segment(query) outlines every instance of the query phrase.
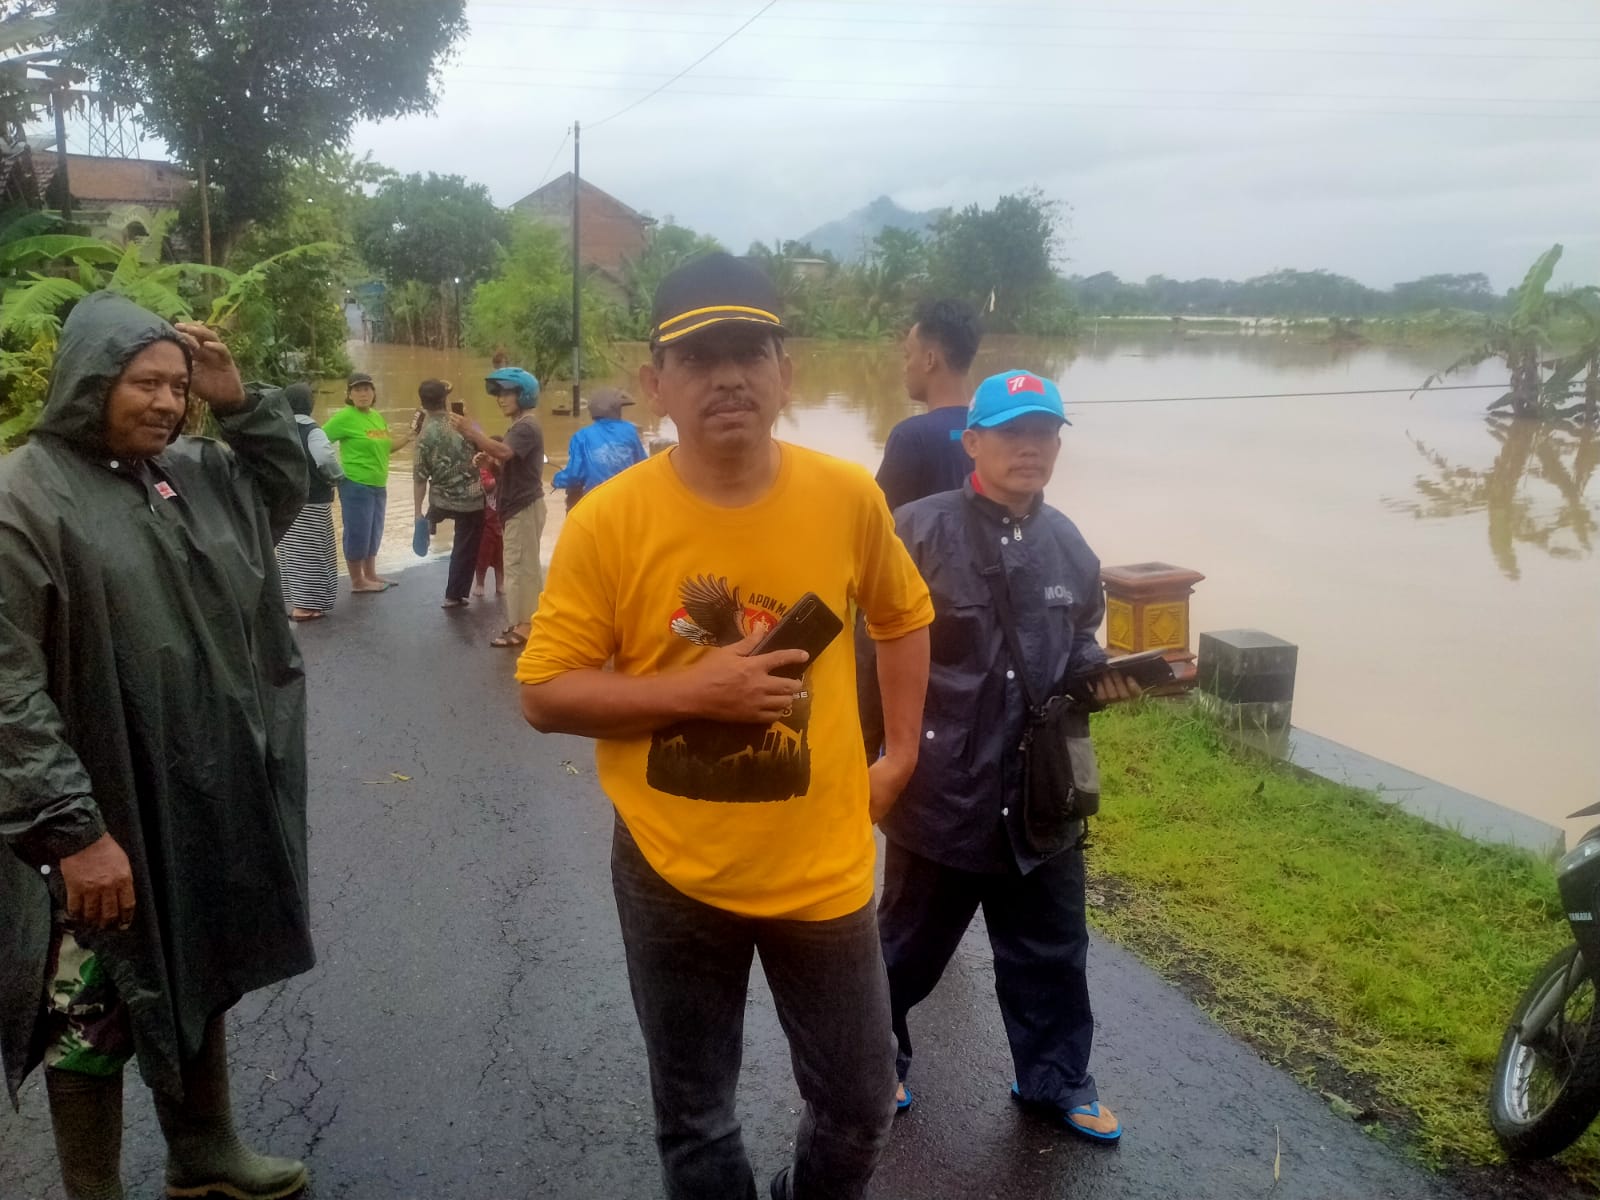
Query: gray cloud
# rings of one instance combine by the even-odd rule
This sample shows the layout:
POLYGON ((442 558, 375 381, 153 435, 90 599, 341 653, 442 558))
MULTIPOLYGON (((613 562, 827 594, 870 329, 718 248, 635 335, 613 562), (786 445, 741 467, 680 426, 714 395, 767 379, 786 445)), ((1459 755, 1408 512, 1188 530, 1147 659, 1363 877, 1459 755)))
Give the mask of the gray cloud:
MULTIPOLYGON (((1537 250, 1557 239, 1570 245, 1564 278, 1600 279, 1600 13, 1564 0, 1485 3, 1466 11, 1398 4, 1337 9, 1291 0, 1270 8, 1126 9, 1105 3, 995 6, 783 2, 679 83, 584 137, 585 175, 636 207, 713 233, 738 250, 756 238, 792 237, 885 193, 912 207, 983 202, 1032 183, 1072 206, 1071 270, 1239 277, 1283 266, 1331 268, 1379 285, 1438 270, 1486 270, 1500 288, 1513 285, 1537 250)), ((446 72, 438 115, 360 128, 354 146, 402 170, 454 172, 483 181, 506 204, 535 187, 573 115, 590 125, 626 106, 706 50, 758 8, 753 0, 646 6, 639 0, 471 5, 473 31, 446 72)))

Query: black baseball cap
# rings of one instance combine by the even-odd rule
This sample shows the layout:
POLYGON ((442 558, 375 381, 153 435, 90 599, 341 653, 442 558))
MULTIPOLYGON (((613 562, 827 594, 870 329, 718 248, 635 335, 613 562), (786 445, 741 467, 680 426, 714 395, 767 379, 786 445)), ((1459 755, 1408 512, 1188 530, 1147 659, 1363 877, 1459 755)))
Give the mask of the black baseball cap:
POLYGON ((779 337, 787 333, 781 321, 778 293, 765 272, 755 264, 720 251, 695 258, 669 273, 659 284, 654 297, 650 343, 654 347, 673 343, 720 322, 736 321, 763 326, 779 337))
POLYGON ((369 374, 364 372, 355 372, 348 377, 347 384, 347 390, 362 384, 373 385, 374 383, 373 377, 369 374))

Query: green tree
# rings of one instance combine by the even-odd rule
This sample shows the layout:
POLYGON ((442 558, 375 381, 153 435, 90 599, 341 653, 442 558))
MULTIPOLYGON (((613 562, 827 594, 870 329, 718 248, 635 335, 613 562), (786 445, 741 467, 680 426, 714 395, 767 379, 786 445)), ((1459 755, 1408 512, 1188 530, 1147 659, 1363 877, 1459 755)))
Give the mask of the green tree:
POLYGON ((1549 285, 1564 249, 1558 242, 1536 260, 1513 296, 1509 316, 1486 318, 1475 347, 1423 383, 1425 389, 1458 372, 1497 358, 1505 363, 1510 375, 1510 390, 1490 404, 1491 409, 1509 408, 1515 416, 1560 420, 1578 416, 1593 424, 1600 412, 1600 290, 1592 287, 1565 292, 1552 291, 1549 285), (1550 362, 1552 370, 1548 379, 1543 375, 1547 356, 1565 342, 1567 352, 1550 362), (1575 379, 1582 373, 1587 376, 1582 402, 1574 402, 1575 379))
POLYGON ((0 435, 0 450, 16 444, 33 424, 45 398, 50 366, 64 318, 82 297, 101 289, 117 291, 168 320, 201 318, 227 332, 229 345, 246 377, 282 383, 290 373, 287 358, 294 348, 278 331, 279 315, 267 292, 278 273, 338 252, 331 242, 296 246, 237 272, 193 263, 161 262, 161 228, 122 247, 97 239, 40 230, 41 213, 0 224, 0 435), (221 285, 222 295, 210 300, 201 284, 206 280, 221 285))
POLYGON ((290 201, 288 165, 296 158, 346 144, 353 123, 431 109, 439 60, 465 31, 464 0, 212 0, 197 6, 192 0, 60 0, 59 9, 69 62, 88 71, 111 100, 140 108, 147 127, 166 142, 178 159, 219 191, 212 240, 220 243, 219 258, 250 222, 278 216, 290 201))
POLYGON ((300 359, 305 374, 324 376, 345 375, 351 367, 343 346, 349 334, 340 303, 350 277, 361 274, 353 242, 355 217, 366 200, 362 187, 392 174, 366 157, 360 160, 345 152, 334 151, 290 165, 287 184, 294 201, 273 220, 252 225, 235 243, 227 264, 235 272, 299 246, 316 242, 338 248, 327 254, 294 259, 273 272, 263 288, 262 300, 268 312, 275 340, 300 359))
POLYGON ((1041 294, 1050 291, 1056 279, 1055 263, 1064 216, 1060 203, 1048 199, 1037 188, 1002 197, 987 211, 976 205, 941 216, 934 228, 929 258, 930 287, 940 294, 963 297, 991 313, 990 326, 1006 331, 1019 328, 1025 313, 1039 304, 1041 294))
POLYGON ((867 260, 882 269, 885 280, 891 287, 904 288, 922 280, 928 269, 929 247, 918 232, 886 226, 874 238, 867 260))
POLYGON ((1434 274, 1414 280, 1395 284, 1390 292, 1391 310, 1398 312, 1411 312, 1444 309, 1460 309, 1488 312, 1500 307, 1501 299, 1494 291, 1487 276, 1481 273, 1466 274, 1434 274))
MULTIPOLYGON (((468 308, 467 334, 470 345, 484 354, 499 346, 508 347, 541 382, 569 376, 572 358, 572 279, 569 250, 561 230, 538 221, 517 221, 513 226, 510 245, 493 277, 476 287, 468 308)), ((586 373, 597 373, 610 362, 611 341, 617 325, 615 310, 588 278, 582 287, 583 360, 586 373)))
POLYGON ((628 302, 627 336, 641 339, 648 336, 651 310, 656 289, 663 278, 682 263, 706 253, 722 249, 720 243, 713 238, 669 221, 649 230, 646 246, 639 256, 626 262, 623 270, 628 302))
POLYGON ((37 71, 55 60, 50 47, 55 35, 55 17, 39 4, 0 4, 0 139, 8 146, 21 140, 21 128, 35 119, 49 100, 49 81, 38 76, 37 71))
POLYGON ((414 280, 432 290, 433 298, 425 304, 410 300, 412 329, 419 314, 430 318, 421 323, 424 330, 431 324, 438 346, 455 343, 455 317, 460 304, 460 291, 490 274, 509 235, 509 218, 495 206, 485 186, 458 177, 431 174, 388 178, 356 215, 354 244, 367 265, 380 273, 392 289, 414 280))

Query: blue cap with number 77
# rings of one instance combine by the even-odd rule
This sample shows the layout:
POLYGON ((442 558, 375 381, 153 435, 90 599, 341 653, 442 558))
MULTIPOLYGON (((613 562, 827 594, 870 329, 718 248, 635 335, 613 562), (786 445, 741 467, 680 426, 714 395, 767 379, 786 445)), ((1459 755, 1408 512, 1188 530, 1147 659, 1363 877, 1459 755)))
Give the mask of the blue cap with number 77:
POLYGON ((967 428, 994 428, 1031 413, 1048 415, 1065 424, 1069 425, 1058 386, 1053 382, 1023 370, 1014 370, 988 377, 979 384, 969 405, 967 428))

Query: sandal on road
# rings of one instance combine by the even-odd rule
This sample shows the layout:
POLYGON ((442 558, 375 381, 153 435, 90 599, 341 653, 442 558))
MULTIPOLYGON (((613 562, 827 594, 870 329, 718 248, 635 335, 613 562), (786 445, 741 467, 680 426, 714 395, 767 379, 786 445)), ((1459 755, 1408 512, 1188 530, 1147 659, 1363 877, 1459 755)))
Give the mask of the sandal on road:
POLYGON ((897 1115, 910 1109, 914 1101, 913 1093, 908 1085, 902 1082, 897 1089, 895 1107, 897 1115))
MULTIPOLYGON (((1062 1111, 1050 1105, 1062 1125, 1072 1132, 1088 1139, 1103 1143, 1113 1143, 1118 1141, 1122 1134, 1122 1128, 1118 1119, 1110 1109, 1096 1101, 1062 1111)), ((1021 1095, 1017 1084, 1013 1082, 1011 1086, 1012 1099, 1024 1104, 1035 1105, 1039 1102, 1025 1100, 1021 1095)))
POLYGON ((323 619, 325 613, 320 610, 296 610, 290 613, 290 619, 294 622, 301 623, 323 619))
POLYGON ((494 647, 504 647, 515 648, 525 645, 527 638, 517 632, 513 626, 503 631, 490 641, 490 645, 494 647))

